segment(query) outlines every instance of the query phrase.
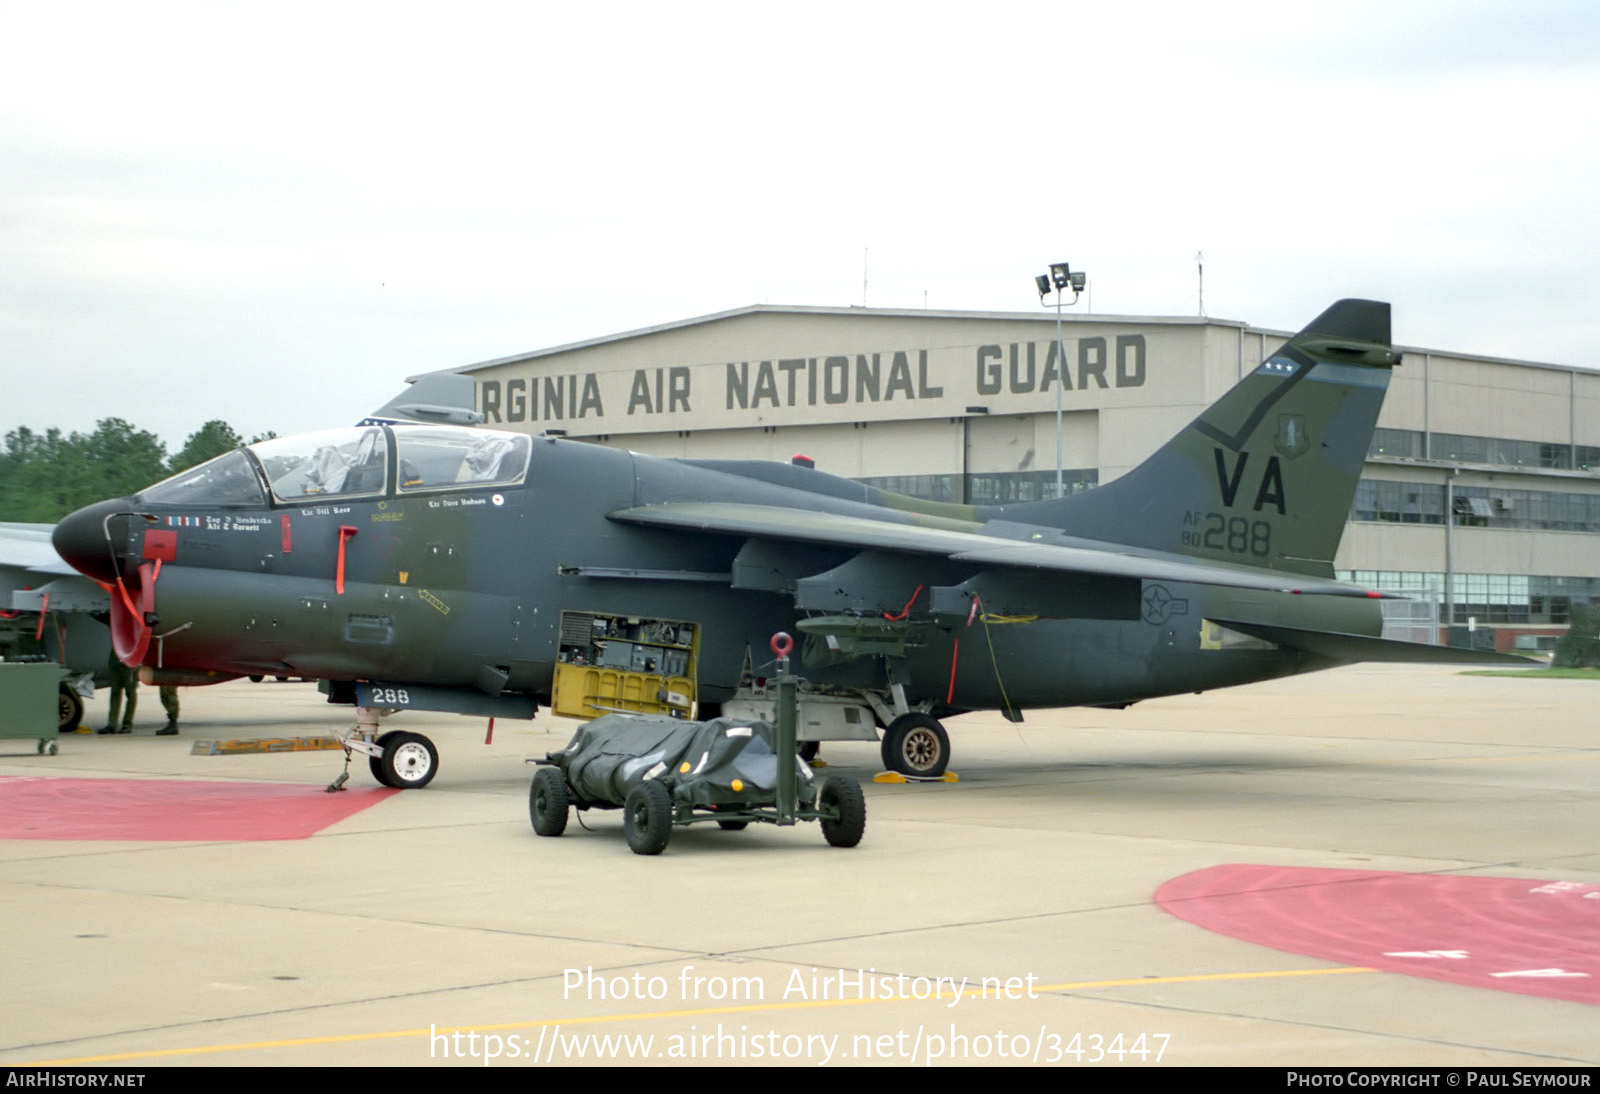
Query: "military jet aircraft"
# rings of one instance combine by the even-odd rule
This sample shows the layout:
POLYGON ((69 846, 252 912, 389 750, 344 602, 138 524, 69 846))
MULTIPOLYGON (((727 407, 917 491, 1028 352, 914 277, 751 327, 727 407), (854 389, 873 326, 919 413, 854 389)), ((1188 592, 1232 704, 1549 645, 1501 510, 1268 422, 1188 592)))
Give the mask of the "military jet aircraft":
MULTIPOLYGON (((387 424, 389 416, 353 428, 255 443, 146 490, 80 510, 58 525, 54 545, 77 569, 113 586, 113 636, 118 654, 154 682, 195 684, 254 674, 291 674, 323 680, 331 701, 358 705, 361 731, 352 739, 383 783, 425 786, 439 766, 433 742, 409 732, 380 732, 380 715, 409 708, 530 718, 541 705, 581 718, 616 711, 760 714, 775 631, 802 634, 802 737, 882 737, 884 764, 912 776, 942 774, 951 753, 942 717, 987 708, 1019 721, 1029 707, 1124 706, 1146 698, 1235 685, 1362 660, 1491 660, 1500 656, 1381 639, 1380 594, 1334 580, 1333 559, 1393 367, 1388 304, 1348 299, 1333 305, 1139 467, 1080 496, 992 507, 939 504, 892 494, 795 463, 655 458, 589 444, 446 424, 387 424)), ((436 404, 427 412, 438 420, 471 418, 436 404)))

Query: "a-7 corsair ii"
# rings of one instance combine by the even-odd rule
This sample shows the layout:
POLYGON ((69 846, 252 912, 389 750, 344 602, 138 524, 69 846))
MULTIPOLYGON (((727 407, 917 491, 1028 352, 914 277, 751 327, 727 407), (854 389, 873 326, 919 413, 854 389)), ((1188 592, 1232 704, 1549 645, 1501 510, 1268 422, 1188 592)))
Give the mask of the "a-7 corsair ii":
POLYGON ((1018 505, 966 506, 912 500, 792 463, 657 458, 560 439, 445 425, 376 424, 256 443, 130 496, 82 509, 59 524, 53 543, 77 569, 110 585, 116 651, 156 683, 197 684, 262 673, 323 679, 333 700, 363 707, 358 745, 383 783, 421 788, 438 770, 435 746, 416 734, 378 731, 378 711, 411 708, 530 718, 541 705, 578 718, 619 711, 752 717, 769 712, 767 637, 780 630, 802 635, 801 738, 882 737, 885 765, 913 776, 943 773, 950 749, 940 718, 967 711, 1128 704, 1151 697, 1229 686, 1364 660, 1483 660, 1498 656, 1381 639, 1380 595, 1334 579, 1333 560, 1397 354, 1391 346, 1388 304, 1348 299, 1333 305, 1135 470, 1086 494, 1018 505))

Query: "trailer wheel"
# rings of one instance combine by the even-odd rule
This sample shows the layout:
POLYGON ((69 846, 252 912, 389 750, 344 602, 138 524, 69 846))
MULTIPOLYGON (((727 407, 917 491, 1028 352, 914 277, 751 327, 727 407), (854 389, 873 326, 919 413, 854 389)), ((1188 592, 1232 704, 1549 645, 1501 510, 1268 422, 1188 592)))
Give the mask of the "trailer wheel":
POLYGON ((672 806, 670 795, 664 785, 654 781, 645 781, 634 787, 628 794, 624 804, 624 827, 628 845, 637 855, 658 855, 666 846, 670 835, 672 806))
POLYGON ((557 837, 562 835, 567 825, 569 802, 565 779, 558 769, 550 767, 542 767, 535 773, 530 791, 530 815, 534 831, 540 836, 557 837))
POLYGON ((936 778, 944 774, 949 761, 950 749, 948 735, 938 720, 926 714, 912 712, 898 717, 886 728, 882 744, 882 759, 887 769, 909 776, 923 778, 936 778))
POLYGON ((399 789, 421 789, 430 783, 437 771, 438 759, 436 748, 426 736, 404 732, 397 732, 389 735, 379 762, 378 778, 385 785, 399 789))
POLYGON ((742 820, 720 820, 718 823, 719 828, 728 831, 741 831, 748 827, 749 822, 742 820))
POLYGON ((820 821, 822 833, 829 844, 836 847, 855 847, 863 837, 866 815, 864 796, 858 783, 852 778, 844 776, 831 776, 823 781, 818 797, 819 809, 825 814, 820 821))

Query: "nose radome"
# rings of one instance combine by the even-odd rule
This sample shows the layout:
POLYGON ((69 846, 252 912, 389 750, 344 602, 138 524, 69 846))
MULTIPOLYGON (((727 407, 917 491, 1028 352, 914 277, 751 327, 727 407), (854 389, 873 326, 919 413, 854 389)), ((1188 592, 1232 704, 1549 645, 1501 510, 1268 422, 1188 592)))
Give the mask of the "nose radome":
POLYGON ((127 544, 128 522, 133 517, 131 498, 123 497, 96 503, 72 513, 57 524, 52 534, 52 543, 56 551, 66 562, 85 575, 106 583, 115 582, 127 568, 124 556, 127 544))

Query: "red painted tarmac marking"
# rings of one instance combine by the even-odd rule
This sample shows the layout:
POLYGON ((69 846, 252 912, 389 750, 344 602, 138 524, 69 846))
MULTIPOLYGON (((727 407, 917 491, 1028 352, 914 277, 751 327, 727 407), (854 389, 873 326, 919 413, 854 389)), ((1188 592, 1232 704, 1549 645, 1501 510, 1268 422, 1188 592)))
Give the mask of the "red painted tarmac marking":
POLYGON ((367 788, 330 794, 313 786, 132 779, 0 777, 0 839, 144 841, 254 841, 304 839, 395 794, 395 789, 367 788))
POLYGON ((1600 884, 1511 878, 1396 873, 1232 864, 1196 871, 1164 883, 1154 897, 1166 912, 1212 931, 1287 952, 1449 982, 1600 1006, 1600 884))

